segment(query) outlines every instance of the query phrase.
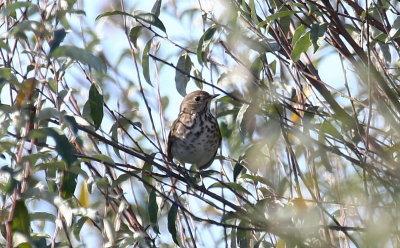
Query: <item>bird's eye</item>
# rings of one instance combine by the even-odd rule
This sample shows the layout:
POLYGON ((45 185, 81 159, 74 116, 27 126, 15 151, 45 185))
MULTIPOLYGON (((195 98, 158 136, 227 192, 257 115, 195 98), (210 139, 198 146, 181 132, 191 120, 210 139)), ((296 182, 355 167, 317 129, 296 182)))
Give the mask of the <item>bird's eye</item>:
POLYGON ((197 96, 196 98, 195 96, 195 101, 197 101, 197 102, 201 100, 201 97, 197 96))

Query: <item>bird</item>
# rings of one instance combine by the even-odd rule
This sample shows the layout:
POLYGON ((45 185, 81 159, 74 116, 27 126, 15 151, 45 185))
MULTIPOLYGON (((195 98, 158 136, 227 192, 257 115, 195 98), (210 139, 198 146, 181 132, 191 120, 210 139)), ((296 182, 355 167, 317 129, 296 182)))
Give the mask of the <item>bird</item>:
POLYGON ((171 126, 167 144, 167 158, 171 163, 174 157, 183 167, 187 163, 195 165, 197 169, 202 170, 208 168, 212 163, 220 146, 222 138, 217 120, 210 111, 210 105, 212 100, 216 98, 218 94, 212 95, 205 91, 201 90, 197 90, 190 93, 185 96, 180 106, 180 111, 178 116, 171 126))

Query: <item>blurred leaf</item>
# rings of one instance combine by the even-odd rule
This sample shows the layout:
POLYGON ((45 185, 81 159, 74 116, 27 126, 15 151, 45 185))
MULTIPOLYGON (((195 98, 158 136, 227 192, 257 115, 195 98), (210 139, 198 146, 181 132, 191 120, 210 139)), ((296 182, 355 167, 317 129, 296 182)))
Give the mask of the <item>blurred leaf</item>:
POLYGON ((328 134, 340 140, 342 140, 342 136, 338 130, 327 120, 326 120, 321 124, 320 128, 320 132, 325 133, 323 134, 328 134))
POLYGON ((242 186, 239 184, 231 182, 227 182, 225 183, 215 183, 209 186, 208 189, 215 188, 223 188, 227 189, 234 190, 245 193, 250 196, 251 196, 251 193, 242 186))
MULTIPOLYGON (((1 39, 0 40, 0 48, 3 49, 8 52, 12 52, 11 51, 8 45, 1 39)), ((1 69, 12 69, 10 68, 0 68, 1 69)))
POLYGON ((294 48, 295 43, 299 40, 299 39, 306 29, 306 26, 302 24, 300 26, 296 28, 295 32, 292 39, 292 43, 291 43, 294 48))
MULTIPOLYGON (((130 40, 133 44, 136 49, 137 47, 137 40, 139 36, 140 32, 141 31, 143 27, 141 26, 137 26, 133 27, 130 31, 129 36, 130 40)), ((147 55, 148 57, 148 54, 147 55)))
POLYGON ((318 50, 319 46, 319 44, 318 43, 322 41, 324 39, 328 24, 327 23, 323 23, 321 24, 313 24, 311 27, 310 34, 310 38, 314 48, 314 53, 318 50))
POLYGON ((171 235, 171 236, 175 243, 177 245, 180 247, 179 237, 177 234, 176 224, 177 220, 178 206, 174 204, 173 204, 170 209, 168 213, 168 229, 171 235))
POLYGON ((86 222, 86 221, 91 220, 87 217, 81 217, 73 226, 73 231, 74 237, 78 240, 76 241, 80 241, 80 233, 83 226, 86 222))
POLYGON ((246 124, 246 119, 244 118, 245 114, 248 109, 250 105, 246 104, 243 104, 238 113, 236 120, 236 124, 239 130, 241 137, 242 141, 245 139, 248 132, 246 124))
POLYGON ((394 22, 393 22, 391 30, 389 31, 389 35, 392 39, 396 39, 396 38, 400 37, 400 16, 397 16, 394 22))
MULTIPOLYGON (((197 69, 195 69, 194 72, 194 76, 197 78, 202 80, 202 76, 201 72, 197 69)), ((198 80, 194 80, 194 81, 196 85, 199 89, 203 89, 203 84, 202 82, 198 80)))
POLYGON ((161 6, 162 0, 156 0, 152 8, 151 13, 158 17, 159 17, 160 13, 161 6))
POLYGON ((241 178, 245 179, 249 179, 253 181, 255 183, 259 182, 260 183, 270 186, 274 185, 267 179, 267 178, 255 175, 243 174, 242 173, 241 178))
POLYGON ((61 196, 65 199, 71 199, 74 194, 76 187, 77 183, 77 179, 78 175, 74 173, 68 171, 64 171, 64 175, 63 175, 62 179, 61 196))
POLYGON ((178 59, 177 67, 179 70, 176 70, 175 80, 176 84, 176 88, 179 93, 183 96, 187 95, 186 94, 186 90, 187 84, 190 78, 189 77, 192 66, 192 63, 190 58, 188 54, 186 52, 184 55, 180 56, 179 61, 178 59), (179 69, 180 70, 184 72, 185 73, 180 72, 179 69))
POLYGON ((152 226, 155 233, 159 234, 158 221, 158 207, 156 197, 156 193, 154 189, 150 191, 148 201, 148 211, 150 222, 152 226))
POLYGON ((111 188, 114 188, 118 186, 125 181, 129 180, 131 177, 131 175, 129 174, 124 174, 126 173, 120 175, 120 177, 119 175, 117 179, 112 182, 111 188))
POLYGON ((142 64, 143 74, 146 81, 149 85, 153 86, 151 82, 149 70, 149 51, 152 43, 152 39, 150 39, 146 44, 143 50, 142 59, 142 64))
POLYGON ((134 15, 121 11, 115 10, 117 11, 112 11, 103 13, 97 16, 95 20, 97 21, 101 18, 108 16, 119 15, 123 15, 135 18, 136 19, 143 21, 151 25, 153 25, 161 30, 165 33, 166 31, 164 24, 161 21, 155 14, 150 13, 142 11, 136 11, 135 10, 134 15))
POLYGON ((94 159, 99 160, 102 162, 112 164, 110 165, 115 165, 114 160, 110 157, 106 155, 102 154, 96 154, 92 156, 94 159))
MULTIPOLYGON (((153 185, 153 179, 151 175, 153 167, 152 164, 146 161, 144 165, 143 164, 142 173, 142 178, 143 182, 147 182, 142 184, 144 185, 144 186, 149 193, 153 190, 153 189, 146 184, 147 183, 151 185, 153 185)), ((151 155, 151 161, 153 161, 156 154, 154 153, 152 154, 151 155)))
POLYGON ((91 67, 100 72, 105 72, 107 69, 106 65, 103 61, 99 56, 95 56, 87 50, 73 46, 67 45, 63 46, 60 46, 55 49, 51 55, 52 57, 56 58, 63 57, 67 57, 73 60, 78 61, 91 67))
POLYGON ((79 198, 79 202, 81 206, 85 208, 89 208, 90 207, 89 194, 88 187, 86 181, 84 180, 81 184, 79 198))
POLYGON ((25 235, 29 237, 31 232, 30 229, 30 216, 29 214, 26 206, 24 200, 18 199, 20 200, 16 200, 14 214, 13 218, 11 221, 12 229, 13 233, 18 232, 20 232, 25 235))
POLYGON ((161 30, 165 33, 166 33, 166 29, 164 25, 159 18, 155 15, 154 14, 142 11, 135 11, 135 18, 136 18, 143 21, 148 23, 149 24, 153 25, 161 30))
POLYGON ((197 49, 197 57, 198 61, 202 66, 207 59, 206 57, 208 52, 209 46, 211 42, 211 39, 217 30, 218 29, 214 26, 213 26, 208 29, 205 32, 201 37, 198 44, 197 49))
POLYGON ((75 154, 75 150, 68 140, 64 134, 61 134, 54 129, 52 128, 40 128, 38 129, 32 130, 29 135, 29 138, 39 138, 49 136, 53 138, 55 140, 56 144, 56 150, 62 158, 65 162, 66 161, 68 166, 72 165, 73 163, 77 161, 77 158, 75 154))
POLYGON ((284 10, 286 11, 281 11, 271 15, 268 15, 265 21, 260 22, 258 25, 259 28, 263 27, 268 24, 277 19, 288 16, 292 15, 296 13, 301 13, 301 11, 296 11, 284 10))
POLYGON ((64 28, 60 29, 58 29, 53 31, 53 37, 51 41, 49 42, 50 48, 50 49, 49 53, 51 54, 61 43, 64 39, 67 33, 66 32, 64 28))
POLYGON ((30 103, 28 102, 32 100, 31 99, 37 84, 37 80, 34 78, 29 78, 25 80, 19 87, 16 99, 16 104, 19 108, 23 106, 25 104, 30 103))
POLYGON ((17 2, 9 4, 7 4, 7 6, 0 11, 0 16, 6 17, 8 16, 14 12, 18 9, 26 7, 29 7, 33 4, 30 2, 17 1, 17 2))
POLYGON ((233 174, 234 182, 236 182, 236 180, 240 173, 243 171, 244 167, 238 162, 237 162, 234 167, 233 174))
POLYGON ((121 11, 117 10, 113 11, 105 12, 99 15, 95 18, 95 21, 97 21, 102 18, 104 17, 118 15, 124 15, 129 16, 135 18, 135 16, 131 14, 121 11))
MULTIPOLYGON (((250 247, 250 231, 238 228, 237 231, 237 243, 238 243, 240 248, 246 248, 250 247)), ((239 225, 241 227, 248 227, 248 223, 244 221, 241 221, 239 225)))
POLYGON ((296 62, 299 60, 302 53, 307 51, 311 45, 310 36, 310 32, 308 32, 298 40, 295 44, 291 54, 293 61, 296 62))
POLYGON ((103 117, 103 106, 104 104, 103 95, 98 91, 97 86, 94 82, 90 88, 89 93, 90 113, 90 115, 93 121, 96 131, 100 127, 103 117))

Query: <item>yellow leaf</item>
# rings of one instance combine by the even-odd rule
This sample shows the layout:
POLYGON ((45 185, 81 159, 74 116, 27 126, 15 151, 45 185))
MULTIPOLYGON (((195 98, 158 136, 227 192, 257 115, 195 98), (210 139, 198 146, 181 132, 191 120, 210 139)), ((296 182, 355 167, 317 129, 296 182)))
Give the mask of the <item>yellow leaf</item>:
POLYGON ((27 103, 32 97, 33 93, 37 83, 37 80, 34 78, 28 78, 21 84, 18 90, 17 96, 16 99, 16 103, 17 107, 20 107, 27 103))
POLYGON ((90 204, 89 199, 89 194, 88 187, 86 181, 83 181, 81 185, 79 198, 79 202, 82 207, 87 208, 88 208, 90 204))

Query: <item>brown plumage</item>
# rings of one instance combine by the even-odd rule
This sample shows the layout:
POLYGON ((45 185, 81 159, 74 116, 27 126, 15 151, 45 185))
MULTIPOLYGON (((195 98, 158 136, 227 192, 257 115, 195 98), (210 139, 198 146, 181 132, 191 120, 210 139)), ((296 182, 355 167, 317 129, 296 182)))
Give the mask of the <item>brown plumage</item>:
POLYGON ((180 106, 180 112, 177 119, 172 124, 168 139, 167 157, 170 162, 174 158, 182 164, 188 163, 193 164, 199 169, 204 169, 211 165, 221 143, 221 136, 217 120, 210 112, 210 103, 217 95, 211 95, 205 91, 198 90, 190 93, 185 96, 180 106))

